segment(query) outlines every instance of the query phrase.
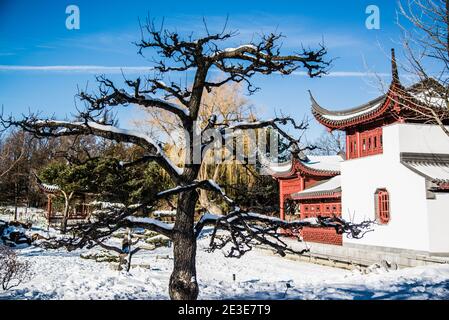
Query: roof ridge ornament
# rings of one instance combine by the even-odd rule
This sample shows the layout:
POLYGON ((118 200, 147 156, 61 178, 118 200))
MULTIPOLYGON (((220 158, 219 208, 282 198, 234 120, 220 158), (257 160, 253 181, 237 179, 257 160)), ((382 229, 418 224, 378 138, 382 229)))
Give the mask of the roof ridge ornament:
POLYGON ((395 54, 395 49, 393 48, 391 48, 391 65, 392 79, 393 83, 399 83, 399 80, 398 69, 395 54))

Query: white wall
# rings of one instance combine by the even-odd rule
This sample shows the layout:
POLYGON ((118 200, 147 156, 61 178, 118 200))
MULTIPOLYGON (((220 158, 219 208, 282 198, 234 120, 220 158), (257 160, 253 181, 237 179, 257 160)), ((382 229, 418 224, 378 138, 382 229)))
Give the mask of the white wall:
MULTIPOLYGON (((439 126, 433 125, 411 124, 403 124, 398 126, 400 152, 408 152, 449 154, 449 138, 442 130, 439 126)), ((428 252, 432 253, 449 253, 449 194, 445 193, 436 193, 436 199, 427 199, 427 211, 429 246, 428 252)))
MULTIPOLYGON (((344 237, 343 244, 352 244, 369 245, 423 251, 429 251, 429 228, 427 214, 427 205, 425 179, 407 168, 400 163, 400 152, 422 152, 421 148, 427 148, 432 144, 433 138, 428 140, 427 134, 434 134, 428 132, 426 128, 416 128, 403 124, 395 124, 383 128, 383 154, 344 161, 342 165, 342 214, 344 219, 350 219, 354 216, 355 221, 360 221, 364 219, 375 219, 375 199, 374 194, 377 188, 386 188, 390 196, 390 222, 386 225, 376 226, 374 231, 367 234, 361 239, 348 239, 344 237)), ((449 138, 447 143, 449 151, 449 138)))
POLYGON ((449 254, 449 193, 436 193, 436 199, 431 199, 427 200, 428 207, 429 233, 429 246, 430 244, 429 252, 437 254, 449 254))
POLYGON ((434 153, 449 154, 449 138, 439 126, 426 124, 395 124, 383 128, 388 131, 391 129, 397 128, 398 132, 399 144, 400 152, 434 153))

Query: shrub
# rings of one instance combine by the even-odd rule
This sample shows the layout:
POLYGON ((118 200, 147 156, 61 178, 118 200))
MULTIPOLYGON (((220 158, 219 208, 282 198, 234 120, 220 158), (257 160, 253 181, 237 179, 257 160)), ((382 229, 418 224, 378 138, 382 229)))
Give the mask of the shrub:
POLYGON ((8 290, 21 284, 21 283, 30 279, 32 275, 31 270, 31 264, 27 261, 20 261, 17 256, 14 250, 5 246, 0 246, 0 283, 3 290, 8 290))

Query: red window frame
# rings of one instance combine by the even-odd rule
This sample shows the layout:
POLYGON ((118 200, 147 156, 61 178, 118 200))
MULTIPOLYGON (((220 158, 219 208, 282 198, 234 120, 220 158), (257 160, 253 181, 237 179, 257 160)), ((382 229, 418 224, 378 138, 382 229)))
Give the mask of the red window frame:
POLYGON ((325 202, 321 203, 312 203, 300 204, 301 218, 307 218, 321 216, 331 216, 335 215, 337 216, 341 216, 341 203, 337 202, 325 202))
POLYGON ((388 191, 385 189, 378 189, 376 192, 376 214, 378 219, 381 224, 387 224, 390 220, 390 199, 388 191))
POLYGON ((382 131, 382 127, 372 129, 360 132, 359 133, 355 132, 349 135, 348 136, 347 141, 348 159, 352 159, 372 155, 381 154, 383 151, 382 131), (357 135, 359 135, 359 141, 357 141, 357 135))

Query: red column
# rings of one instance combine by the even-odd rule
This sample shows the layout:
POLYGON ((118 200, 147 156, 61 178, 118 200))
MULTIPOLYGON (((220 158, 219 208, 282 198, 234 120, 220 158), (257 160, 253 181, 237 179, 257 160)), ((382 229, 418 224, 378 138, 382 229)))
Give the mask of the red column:
POLYGON ((360 138, 360 133, 358 130, 356 133, 356 134, 357 152, 356 150, 357 154, 357 158, 361 157, 361 152, 362 148, 360 138))
POLYGON ((50 194, 48 194, 47 197, 47 211, 48 213, 47 218, 50 223, 50 219, 52 211, 52 199, 50 194))
POLYGON ((281 220, 285 220, 284 203, 284 196, 282 192, 282 189, 280 192, 280 218, 281 220))
POLYGON ((350 149, 349 140, 349 136, 346 132, 346 159, 350 159, 350 149))

